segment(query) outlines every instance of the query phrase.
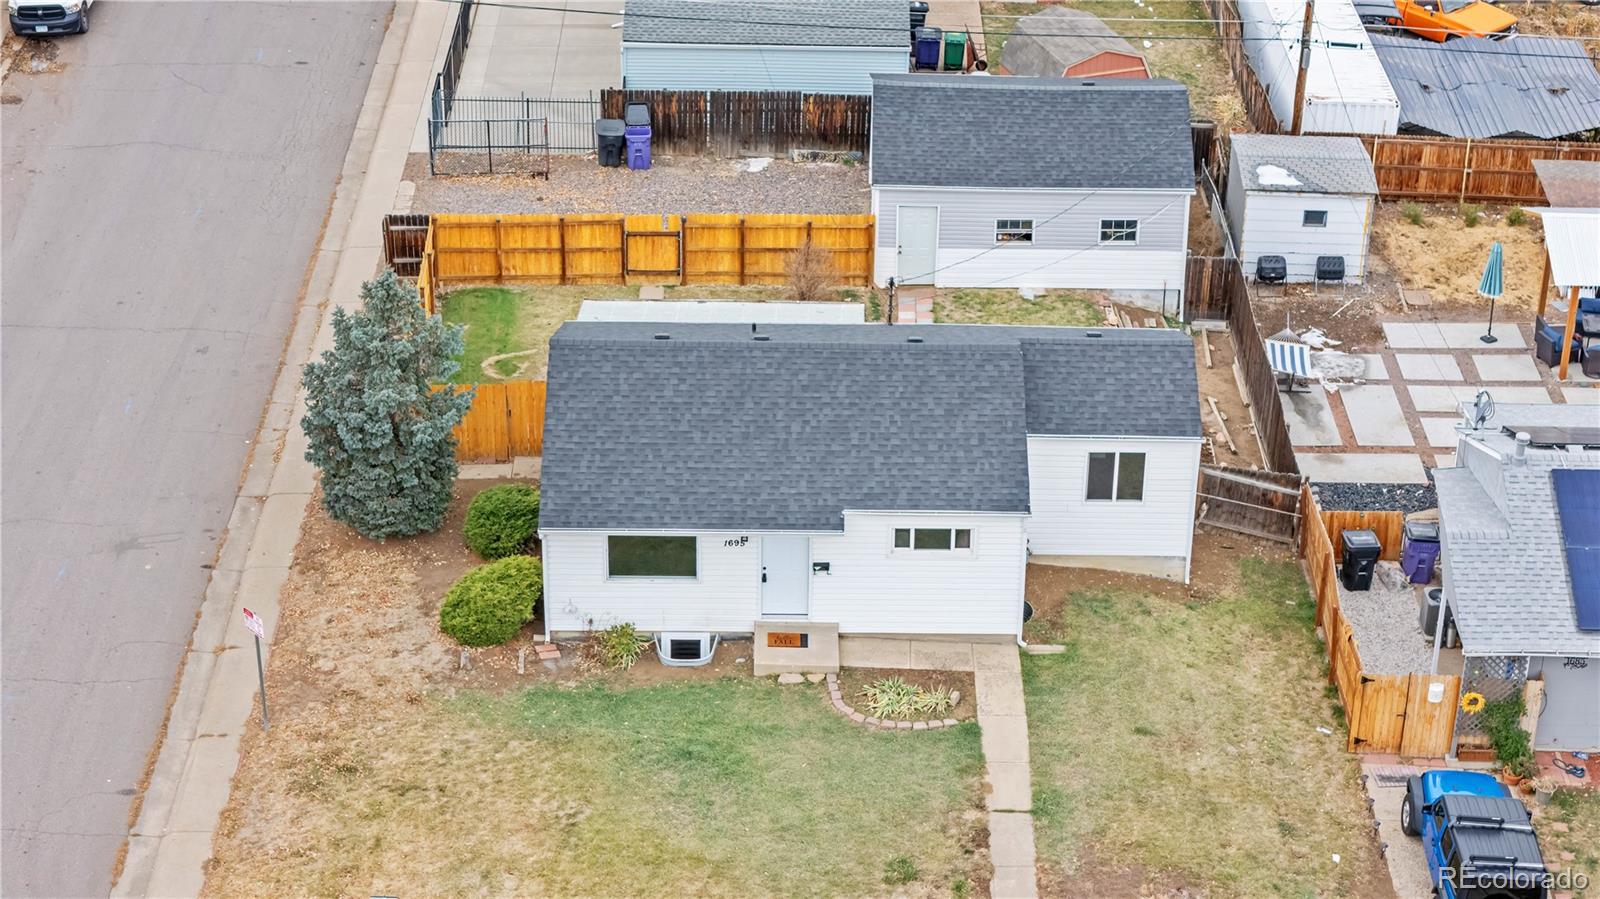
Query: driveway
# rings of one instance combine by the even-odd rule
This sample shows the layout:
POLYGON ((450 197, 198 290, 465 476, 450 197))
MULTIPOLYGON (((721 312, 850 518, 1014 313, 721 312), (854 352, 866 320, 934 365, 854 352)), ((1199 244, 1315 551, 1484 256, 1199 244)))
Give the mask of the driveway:
POLYGON ((97 5, 92 34, 58 41, 57 71, 6 77, 3 124, 3 407, 4 534, 3 561, 3 894, 9 896, 104 896, 128 826, 130 807, 155 741, 263 408, 389 14, 387 4, 149 3, 97 5))
POLYGON ((576 98, 599 94, 603 89, 621 86, 621 0, 548 0, 535 9, 488 5, 478 7, 458 89, 461 96, 515 97, 519 96, 576 98))

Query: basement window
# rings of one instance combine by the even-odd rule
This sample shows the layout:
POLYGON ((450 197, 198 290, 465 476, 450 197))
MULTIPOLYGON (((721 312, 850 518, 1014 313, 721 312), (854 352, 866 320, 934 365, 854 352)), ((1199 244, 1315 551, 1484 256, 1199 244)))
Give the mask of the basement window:
POLYGON ((971 530, 963 528, 895 528, 894 533, 894 547, 896 551, 938 551, 971 550, 971 530))
POLYGON ((1090 453, 1087 477, 1086 499, 1090 501, 1142 501, 1146 462, 1145 453, 1090 453))
POLYGON ((1318 228, 1323 228, 1327 226, 1328 212, 1325 210, 1304 210, 1302 223, 1303 227, 1318 228))
POLYGON ((996 220, 995 239, 996 244, 1011 243, 1032 243, 1034 235, 1034 220, 1013 219, 1013 220, 996 220))
POLYGON ((697 574, 697 539, 692 536, 653 536, 611 535, 607 537, 608 559, 608 575, 612 578, 695 578, 697 574))

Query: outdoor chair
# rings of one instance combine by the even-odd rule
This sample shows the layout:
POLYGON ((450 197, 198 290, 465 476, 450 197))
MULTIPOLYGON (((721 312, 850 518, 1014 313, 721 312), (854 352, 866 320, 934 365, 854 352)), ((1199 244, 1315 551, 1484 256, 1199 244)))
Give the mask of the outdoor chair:
POLYGON ((1343 256, 1330 256, 1317 256, 1315 267, 1314 290, 1325 283, 1338 283, 1342 287, 1345 282, 1345 261, 1343 256))
MULTIPOLYGON (((1551 324, 1541 316, 1535 319, 1535 357, 1548 367, 1555 368, 1560 365, 1562 336, 1564 329, 1551 324)), ((1583 339, 1575 334, 1572 340, 1572 359, 1581 361, 1584 357, 1583 339)))
POLYGON ((1578 317, 1577 332, 1584 337, 1600 337, 1600 329, 1584 329, 1583 324, 1583 316, 1588 315, 1600 315, 1600 296, 1580 298, 1578 302, 1578 317))

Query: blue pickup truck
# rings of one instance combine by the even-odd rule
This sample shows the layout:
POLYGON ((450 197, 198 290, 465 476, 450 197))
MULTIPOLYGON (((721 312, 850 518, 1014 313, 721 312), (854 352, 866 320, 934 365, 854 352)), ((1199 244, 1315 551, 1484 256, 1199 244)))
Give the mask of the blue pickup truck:
POLYGON ((1432 770, 1409 778, 1400 821, 1405 834, 1422 838, 1436 899, 1548 899, 1550 879, 1526 808, 1490 775, 1470 771, 1432 770))

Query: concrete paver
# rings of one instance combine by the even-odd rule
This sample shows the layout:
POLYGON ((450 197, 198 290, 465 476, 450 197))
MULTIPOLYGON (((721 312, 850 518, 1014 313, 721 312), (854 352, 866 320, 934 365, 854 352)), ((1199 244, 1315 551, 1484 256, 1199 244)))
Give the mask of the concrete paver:
POLYGON ((1520 381, 1539 382, 1541 378, 1535 361, 1531 355, 1523 353, 1509 354, 1494 354, 1485 353, 1471 355, 1472 361, 1478 372, 1480 380, 1492 382, 1505 381, 1520 381))
POLYGON ((854 636, 841 636, 839 640, 840 665, 846 667, 875 668, 911 668, 910 640, 901 639, 854 636))
POLYGON ((1018 649, 1015 645, 972 643, 978 718, 986 764, 986 805, 989 811, 990 852, 994 873, 991 883, 991 896, 1029 899, 1037 895, 1034 837, 1031 814, 1032 794, 1027 723, 1018 649))
POLYGON ((1487 387, 1479 385, 1408 385, 1406 388, 1417 411, 1423 413, 1453 413, 1458 411, 1460 404, 1473 402, 1479 391, 1487 389, 1497 402, 1520 404, 1548 404, 1552 401, 1546 388, 1533 386, 1487 387))
POLYGON ((1464 377, 1454 357, 1448 354, 1422 353, 1402 353, 1395 356, 1403 379, 1410 381, 1463 381, 1464 377))
POLYGON ((1025 763, 1029 761, 1029 739, 1026 715, 1009 715, 991 714, 984 716, 982 728, 982 746, 986 759, 992 762, 1018 762, 1025 763))
POLYGON ((978 670, 975 675, 980 720, 987 715, 1021 716, 1025 714, 1025 708, 1020 674, 978 670))
POLYGON ((1319 387, 1313 387, 1310 391, 1299 391, 1282 395, 1282 405, 1291 440, 1294 446, 1340 446, 1342 442, 1327 393, 1319 387))
MULTIPOLYGON (((1486 333, 1488 325, 1486 318, 1483 322, 1447 323, 1412 322, 1387 322, 1382 325, 1387 344, 1394 349, 1481 349, 1487 346, 1478 339, 1486 333)), ((1528 345, 1517 327, 1502 323, 1494 332, 1498 340, 1493 346, 1501 350, 1524 349, 1528 345)))
POLYGON ((1460 423, 1461 419, 1453 417, 1423 417, 1421 421, 1430 446, 1437 447, 1453 448, 1457 446, 1459 437, 1456 427, 1460 423))
POLYGON ((1568 404, 1600 404, 1600 390, 1592 387, 1581 387, 1563 386, 1560 391, 1568 404))
POLYGON ((1415 442, 1397 398, 1394 388, 1386 385, 1368 384, 1343 388, 1340 393, 1358 445, 1373 447, 1396 446, 1413 446, 1415 442))
POLYGON ((1314 481, 1390 483, 1428 483, 1422 460, 1416 453, 1296 453, 1297 464, 1303 474, 1314 481))
POLYGON ((1456 458, 1456 453, 1436 453, 1434 468, 1455 468, 1456 458))
POLYGON ((1386 362, 1381 354, 1371 353, 1367 354, 1355 354, 1365 362, 1366 368, 1363 376, 1366 380, 1381 381, 1390 379, 1386 362))

